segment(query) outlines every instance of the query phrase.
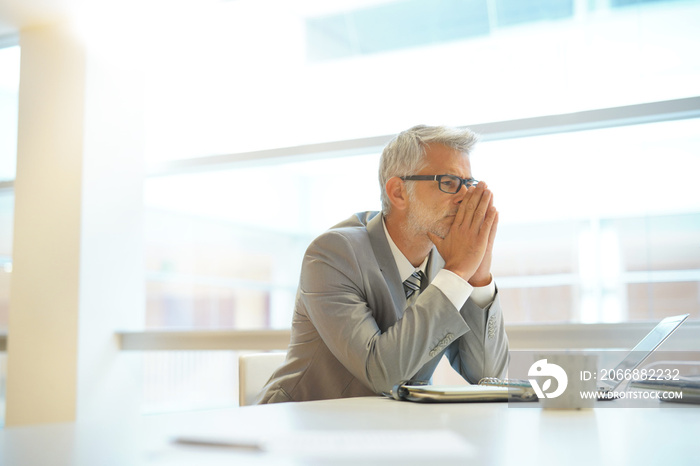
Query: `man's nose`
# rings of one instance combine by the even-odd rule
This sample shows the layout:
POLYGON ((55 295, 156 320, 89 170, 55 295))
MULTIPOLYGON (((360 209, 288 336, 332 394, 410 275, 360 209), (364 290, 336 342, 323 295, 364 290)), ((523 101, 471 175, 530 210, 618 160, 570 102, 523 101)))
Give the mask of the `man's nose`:
POLYGON ((456 204, 461 204, 462 201, 466 195, 468 191, 466 184, 462 183, 460 188, 458 192, 454 194, 454 200, 456 204))

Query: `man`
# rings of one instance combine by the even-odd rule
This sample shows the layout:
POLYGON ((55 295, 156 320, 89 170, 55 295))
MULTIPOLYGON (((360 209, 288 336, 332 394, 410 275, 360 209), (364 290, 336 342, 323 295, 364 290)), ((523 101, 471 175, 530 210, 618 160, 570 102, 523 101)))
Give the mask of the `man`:
POLYGON ((258 399, 258 404, 375 395, 388 391, 402 380, 429 380, 443 355, 468 382, 476 383, 483 377, 504 375, 508 359, 508 347, 498 295, 490 270, 498 220, 492 194, 485 183, 472 179, 469 153, 477 138, 471 131, 445 127, 417 126, 399 134, 384 149, 380 162, 382 212, 358 213, 313 240, 304 257, 293 319, 291 340, 285 362, 273 375, 258 399))

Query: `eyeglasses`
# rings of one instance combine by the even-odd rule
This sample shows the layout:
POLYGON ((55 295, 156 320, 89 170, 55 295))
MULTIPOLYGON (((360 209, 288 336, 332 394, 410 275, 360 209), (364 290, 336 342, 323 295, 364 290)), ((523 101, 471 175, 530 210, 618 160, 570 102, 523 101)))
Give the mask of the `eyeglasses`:
POLYGON ((449 194, 455 194, 460 191, 462 184, 468 188, 472 186, 475 186, 480 182, 473 178, 461 178, 455 175, 445 174, 447 175, 420 175, 404 176, 400 177, 401 180, 410 181, 414 180, 418 181, 422 180, 437 181, 440 190, 449 194))

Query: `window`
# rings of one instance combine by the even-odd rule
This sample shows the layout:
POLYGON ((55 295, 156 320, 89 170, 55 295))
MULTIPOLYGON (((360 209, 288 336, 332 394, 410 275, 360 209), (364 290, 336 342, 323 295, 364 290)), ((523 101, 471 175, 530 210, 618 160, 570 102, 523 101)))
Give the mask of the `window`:
MULTIPOLYGON (((10 281, 10 276, 12 269, 12 243, 14 204, 14 198, 11 181, 15 179, 16 161, 19 73, 20 54, 18 45, 3 47, 0 42, 0 334, 6 333, 8 325, 10 281)), ((7 358, 5 352, 0 352, 0 428, 4 424, 5 412, 5 392, 7 369, 7 358)))
MULTIPOLYGON (((183 10, 179 19, 175 6, 163 20, 163 34, 153 43, 147 66, 147 156, 153 167, 170 160, 206 157, 392 134, 418 123, 468 125, 700 96, 700 62, 696 59, 700 40, 696 25, 700 22, 700 1, 649 2, 618 8, 600 1, 537 1, 539 7, 521 11, 515 1, 487 1, 490 33, 463 37, 449 35, 451 15, 442 15, 428 6, 459 8, 479 2, 387 1, 290 2, 241 0, 204 6, 196 11, 183 10), (341 31, 356 31, 372 53, 357 53, 323 61, 309 59, 350 40, 317 23, 328 17, 333 24, 369 13, 394 17, 393 23, 367 21, 365 30, 346 24, 341 31), (424 37, 424 28, 409 28, 398 45, 386 44, 380 33, 389 26, 398 28, 434 17, 438 22, 431 30, 442 31, 450 37, 424 37), (414 12, 431 10, 429 18, 414 12), (189 34, 180 33, 185 24, 189 34)), ((470 8, 469 21, 482 17, 481 7, 470 8)))
POLYGON ((12 268, 11 258, 14 199, 11 182, 15 179, 16 161, 19 74, 19 66, 20 58, 18 46, 0 48, 0 331, 6 330, 8 322, 9 300, 9 278, 12 268))
POLYGON ((263 164, 259 166, 194 174, 149 178, 145 184, 148 314, 146 326, 154 328, 288 328, 303 254, 310 241, 319 233, 356 211, 380 209, 377 178, 378 154, 359 156, 290 163, 263 164))
MULTIPOLYGON (((700 198, 694 175, 700 168, 700 120, 693 119, 479 143, 472 159, 474 175, 487 181, 495 193, 501 216, 494 269, 509 322, 613 322, 650 319, 686 312, 700 318, 700 198)), ((377 174, 379 153, 371 155, 261 166, 224 171, 153 178, 147 181, 149 290, 148 324, 154 327, 288 328, 303 253, 314 236, 357 211, 379 209, 377 174)))
POLYGON ((472 163, 494 191, 501 214, 495 271, 499 277, 504 304, 511 322, 554 321, 594 322, 618 322, 632 320, 656 320, 665 316, 687 312, 700 318, 700 194, 694 176, 700 166, 700 119, 691 119, 489 142, 478 146, 472 163))
MULTIPOLYGON (((356 211, 379 209, 376 170, 381 143, 368 147, 365 155, 327 158, 318 146, 328 141, 346 141, 346 147, 369 136, 389 135, 418 123, 465 125, 681 98, 700 95, 700 63, 693 58, 700 38, 692 18, 700 19, 700 1, 651 2, 629 6, 596 2, 547 0, 525 10, 514 1, 432 2, 408 1, 300 2, 280 8, 278 2, 236 2, 199 13, 206 30, 182 43, 165 44, 148 71, 155 85, 148 91, 148 158, 155 174, 146 180, 148 326, 155 328, 283 328, 289 325, 302 254, 314 236, 356 211), (281 153, 303 154, 306 143, 314 160, 275 157, 281 153), (173 166, 179 174, 167 175, 173 166)), ((474 155, 474 169, 495 189, 502 214, 495 268, 511 322, 612 322, 655 318, 687 310, 697 316, 699 259, 692 254, 700 208, 690 174, 697 170, 698 123, 696 118, 643 125, 603 124, 609 128, 529 137, 527 131, 500 141, 484 140, 474 155), (653 196, 653 180, 664 180, 663 196, 653 196)))
POLYGON ((306 20, 307 55, 309 60, 318 61, 362 55, 436 44, 485 35, 489 33, 490 27, 488 6, 486 0, 466 1, 442 0, 427 2, 419 0, 384 3, 354 10, 318 17, 313 17, 306 20))
POLYGON ((12 248, 12 235, 14 204, 14 197, 12 191, 8 189, 4 190, 0 189, 0 332, 7 330, 9 310, 9 294, 10 276, 12 269, 12 262, 11 258, 12 248))

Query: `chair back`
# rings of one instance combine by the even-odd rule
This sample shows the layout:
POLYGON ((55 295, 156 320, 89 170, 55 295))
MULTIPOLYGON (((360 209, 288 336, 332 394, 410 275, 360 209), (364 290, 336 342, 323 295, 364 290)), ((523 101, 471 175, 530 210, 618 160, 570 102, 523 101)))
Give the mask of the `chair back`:
POLYGON ((270 352, 262 353, 246 354, 239 356, 239 406, 245 406, 251 405, 271 376, 276 369, 281 366, 286 356, 286 352, 270 352))

